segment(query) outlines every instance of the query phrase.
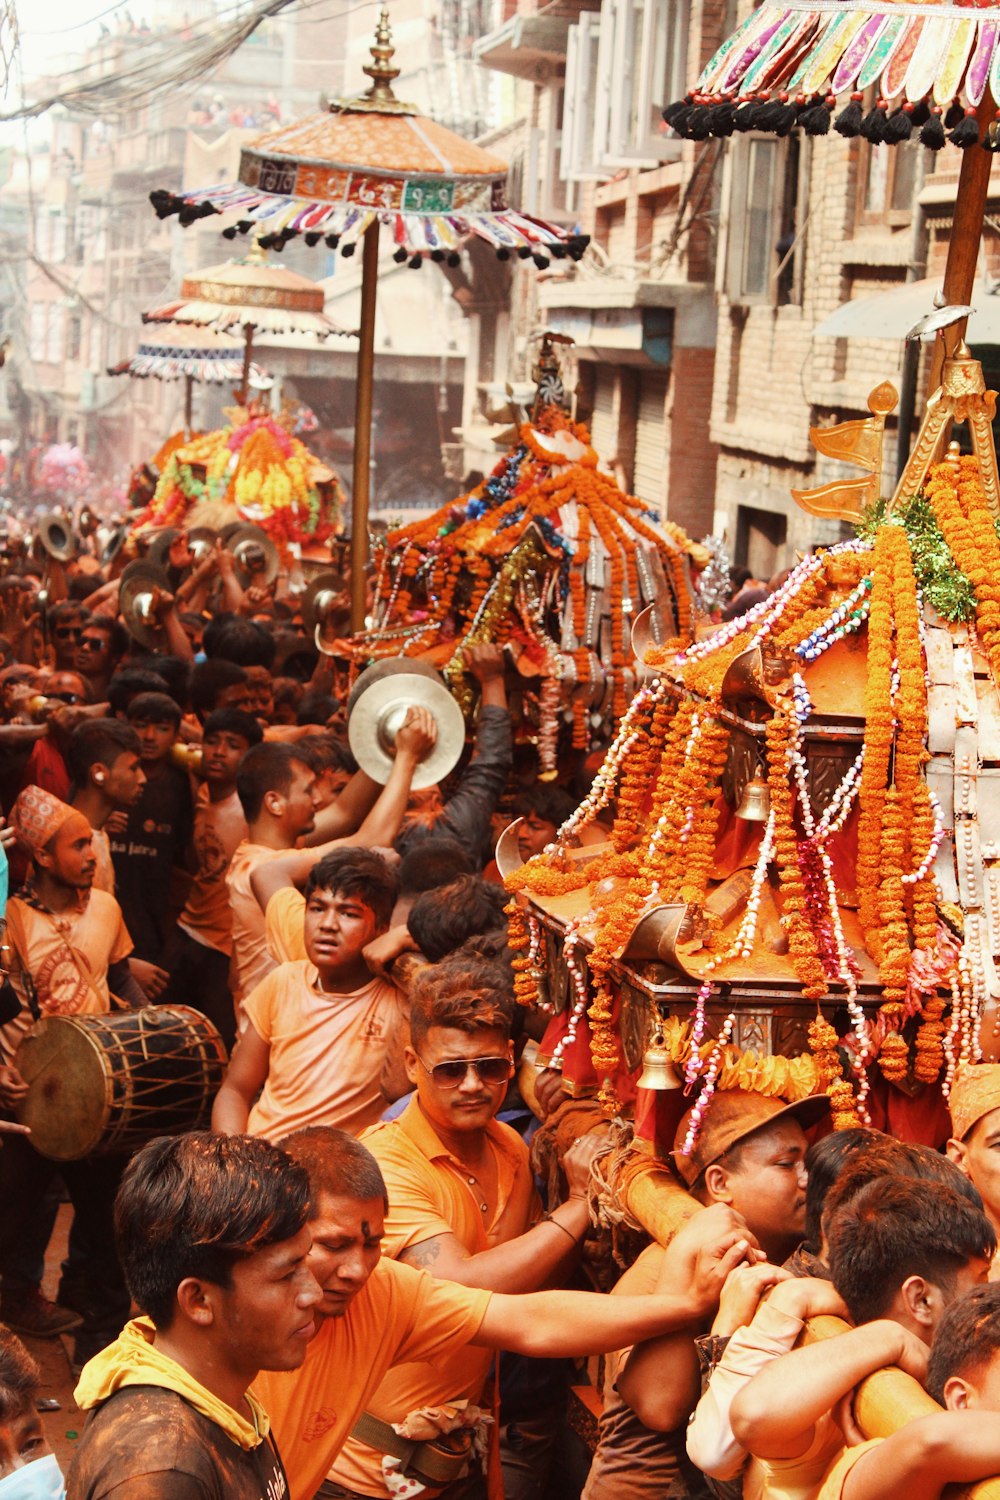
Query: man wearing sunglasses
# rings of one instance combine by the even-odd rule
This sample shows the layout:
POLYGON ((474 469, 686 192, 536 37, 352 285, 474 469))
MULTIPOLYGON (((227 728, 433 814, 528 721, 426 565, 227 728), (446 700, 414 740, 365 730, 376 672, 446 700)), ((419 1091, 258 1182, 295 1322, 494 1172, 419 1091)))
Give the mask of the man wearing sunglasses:
MULTIPOLYGON (((515 1131, 495 1118, 505 1097, 513 1066, 511 1028, 513 1007, 504 969, 494 960, 455 954, 419 973, 411 989, 410 1043, 405 1050, 406 1071, 417 1092, 398 1119, 372 1127, 363 1138, 382 1168, 389 1199, 382 1253, 464 1287, 507 1293, 532 1292, 564 1281, 576 1263, 589 1220, 586 1194, 590 1165, 604 1133, 579 1140, 564 1160, 570 1196, 549 1215, 541 1218, 526 1146, 515 1131)), ((401 1423, 410 1412, 466 1400, 481 1406, 493 1355, 489 1349, 457 1341, 431 1362, 417 1360, 392 1368, 368 1403, 365 1435, 351 1434, 319 1494, 340 1500, 389 1495, 378 1436, 382 1432, 392 1453, 391 1423, 401 1423)), ((473 1500, 481 1494, 482 1475, 464 1473, 467 1448, 456 1445, 452 1479, 442 1496, 473 1500)), ((517 1458, 501 1443, 501 1457, 514 1494, 517 1458)), ((546 1382, 538 1393, 542 1406, 554 1405, 546 1382)), ((511 1433, 515 1450, 523 1435, 511 1433)))
POLYGON ((59 672, 76 672, 80 644, 89 615, 81 605, 71 600, 63 600, 52 607, 47 614, 47 627, 53 650, 55 670, 59 672))

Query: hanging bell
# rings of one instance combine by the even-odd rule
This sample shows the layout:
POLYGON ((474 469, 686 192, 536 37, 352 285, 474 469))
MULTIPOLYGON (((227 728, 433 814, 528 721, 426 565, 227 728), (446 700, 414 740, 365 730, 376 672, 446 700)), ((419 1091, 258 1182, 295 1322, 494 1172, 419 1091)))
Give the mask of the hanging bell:
POLYGON ((758 766, 752 779, 746 783, 736 814, 739 818, 754 822, 767 822, 770 810, 770 796, 767 784, 758 766))
POLYGON ((656 1032, 643 1056, 643 1067, 637 1087, 658 1091, 667 1091, 680 1089, 681 1081, 671 1061, 665 1045, 662 1032, 656 1032))

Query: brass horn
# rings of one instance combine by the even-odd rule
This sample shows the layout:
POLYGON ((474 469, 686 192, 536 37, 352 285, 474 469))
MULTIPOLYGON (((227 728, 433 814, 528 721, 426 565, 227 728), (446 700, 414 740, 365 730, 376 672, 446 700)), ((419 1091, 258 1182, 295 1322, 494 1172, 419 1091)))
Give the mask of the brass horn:
POLYGON ((160 627, 153 607, 156 591, 170 592, 170 583, 164 571, 146 559, 138 559, 127 566, 122 572, 119 590, 119 610, 126 626, 132 636, 149 649, 156 649, 160 642, 160 627))
POLYGON ((461 755, 465 740, 465 722, 461 710, 435 669, 420 661, 401 657, 375 663, 357 678, 348 701, 348 736, 350 747, 359 765, 373 780, 385 784, 393 765, 396 734, 411 707, 427 707, 436 721, 438 732, 436 745, 416 769, 412 783, 414 791, 436 784, 452 770, 461 755))
POLYGON ((78 549, 78 540, 67 520, 56 512, 46 512, 37 523, 37 535, 41 548, 53 559, 62 562, 70 561, 76 556, 78 549))

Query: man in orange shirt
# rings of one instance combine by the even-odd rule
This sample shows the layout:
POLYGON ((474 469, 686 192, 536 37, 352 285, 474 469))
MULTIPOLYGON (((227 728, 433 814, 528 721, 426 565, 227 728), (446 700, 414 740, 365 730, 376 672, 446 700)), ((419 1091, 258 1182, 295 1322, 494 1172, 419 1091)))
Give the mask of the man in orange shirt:
POLYGON ((362 950, 388 925, 397 893, 396 878, 382 858, 370 850, 347 847, 334 850, 315 866, 306 884, 305 935, 306 959, 283 964, 267 975, 245 1000, 246 1027, 237 1045, 213 1111, 213 1128, 226 1133, 264 1135, 273 1140, 308 1125, 335 1124, 356 1133, 379 1118, 386 1104, 380 1085, 387 1055, 400 1052, 405 1038, 406 1007, 394 985, 371 974, 362 950))
MULTIPOLYGON (((568 1200, 540 1218, 527 1149, 517 1132, 494 1118, 504 1099, 512 1067, 511 1002, 495 962, 456 955, 418 973, 411 988, 410 1045, 405 1048, 406 1072, 417 1093, 397 1120, 374 1126, 363 1138, 382 1169, 389 1196, 383 1251, 394 1259, 460 1285, 510 1293, 531 1292, 566 1276, 574 1265, 589 1222, 587 1198, 590 1164, 605 1134, 586 1136, 569 1151, 564 1164, 569 1188, 568 1200)), ((432 1362, 409 1362, 390 1371, 366 1409, 381 1424, 402 1423, 410 1412, 463 1400, 480 1407, 492 1357, 488 1349, 459 1343, 432 1362)), ((389 1495, 375 1425, 364 1439, 351 1435, 334 1465, 323 1493, 341 1500, 389 1495)), ((464 1454, 459 1446, 454 1478, 441 1494, 467 1499, 486 1490, 462 1474, 464 1454)), ((390 1460, 395 1445, 386 1431, 390 1460)))
POLYGON ((254 1386, 268 1412, 288 1478, 291 1500, 313 1500, 335 1457, 391 1367, 413 1361, 432 1363, 464 1343, 487 1349, 503 1348, 531 1356, 573 1357, 604 1352, 695 1323, 718 1300, 726 1275, 747 1253, 749 1243, 734 1232, 698 1255, 686 1293, 679 1297, 660 1285, 651 1296, 612 1298, 585 1292, 551 1291, 512 1295, 435 1280, 426 1272, 380 1256, 388 1203, 379 1165, 362 1144, 339 1130, 319 1126, 287 1137, 280 1145, 309 1174, 312 1209, 309 1266, 323 1290, 319 1327, 299 1371, 261 1374, 254 1386))
MULTIPOLYGON (((37 1020, 47 1015, 100 1014, 110 1011, 112 991, 132 1004, 144 1004, 143 994, 130 975, 127 960, 132 945, 116 900, 105 892, 91 889, 96 866, 90 825, 82 814, 38 787, 28 787, 17 799, 10 818, 20 840, 33 854, 33 877, 7 907, 7 941, 11 950, 11 978, 23 1008, 0 1031, 0 1110, 14 1110, 28 1089, 13 1061, 18 1047, 37 1020)), ((40 1294, 41 1264, 53 1221, 45 1197, 53 1178, 61 1175, 73 1201, 84 1327, 76 1343, 80 1360, 115 1333, 128 1304, 113 1245, 112 1203, 124 1160, 114 1157, 59 1163, 43 1158, 24 1137, 11 1136, 0 1153, 0 1273, 3 1277, 0 1318, 17 1331, 51 1337, 81 1321, 40 1294)))

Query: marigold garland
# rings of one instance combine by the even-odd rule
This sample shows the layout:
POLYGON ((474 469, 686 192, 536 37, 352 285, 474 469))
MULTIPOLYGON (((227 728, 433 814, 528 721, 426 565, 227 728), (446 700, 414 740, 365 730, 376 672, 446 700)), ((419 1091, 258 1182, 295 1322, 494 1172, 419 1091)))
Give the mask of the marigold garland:
POLYGON ((978 460, 974 456, 954 454, 931 469, 925 491, 954 559, 973 587, 976 599, 976 625, 987 656, 995 683, 1000 684, 1000 544, 979 472, 978 460))

